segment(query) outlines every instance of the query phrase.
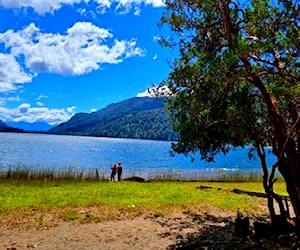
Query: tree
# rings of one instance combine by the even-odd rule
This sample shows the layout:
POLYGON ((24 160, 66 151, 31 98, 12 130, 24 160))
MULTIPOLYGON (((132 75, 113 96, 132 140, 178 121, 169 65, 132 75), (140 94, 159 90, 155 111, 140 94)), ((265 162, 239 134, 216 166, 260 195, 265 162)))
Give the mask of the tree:
POLYGON ((175 152, 189 154, 199 151, 202 159, 211 161, 217 153, 221 152, 225 154, 233 147, 241 147, 251 144, 260 159, 263 172, 263 184, 268 197, 268 204, 272 223, 276 218, 273 201, 278 201, 281 212, 280 217, 287 217, 286 209, 280 196, 273 191, 274 177, 276 169, 283 175, 296 218, 300 219, 300 77, 299 73, 300 63, 300 38, 299 22, 300 4, 298 0, 255 0, 249 1, 227 0, 165 0, 165 10, 161 19, 161 24, 167 24, 171 31, 171 37, 160 40, 163 46, 178 47, 178 57, 174 62, 168 78, 162 85, 167 85, 172 94, 168 101, 167 107, 170 112, 174 130, 179 133, 179 141, 172 146, 175 152), (271 146, 277 160, 270 170, 266 163, 265 146, 271 146))

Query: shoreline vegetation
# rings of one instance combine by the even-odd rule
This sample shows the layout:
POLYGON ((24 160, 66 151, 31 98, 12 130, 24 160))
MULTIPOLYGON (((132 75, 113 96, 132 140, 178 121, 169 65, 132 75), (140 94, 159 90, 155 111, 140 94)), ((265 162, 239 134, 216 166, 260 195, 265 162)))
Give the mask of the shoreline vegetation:
MULTIPOLYGON (((123 180, 143 182, 150 181, 168 181, 207 182, 262 182, 262 173, 259 171, 227 171, 223 169, 212 169, 211 171, 207 170, 184 173, 171 171, 165 172, 159 171, 150 173, 146 176, 137 176, 134 172, 123 175, 123 180)), ((86 170, 80 170, 70 167, 63 169, 38 169, 27 167, 20 166, 16 167, 7 167, 9 168, 0 167, 0 180, 38 181, 108 181, 110 178, 110 173, 106 173, 97 168, 93 168, 86 170)), ((282 181, 282 177, 278 175, 276 178, 280 181, 282 181)))

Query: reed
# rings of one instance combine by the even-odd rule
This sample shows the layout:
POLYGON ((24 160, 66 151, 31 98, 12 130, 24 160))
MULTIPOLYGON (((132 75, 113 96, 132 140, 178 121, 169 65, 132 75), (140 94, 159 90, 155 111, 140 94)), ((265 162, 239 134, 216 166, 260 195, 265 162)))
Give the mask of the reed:
MULTIPOLYGON (((52 168, 46 169, 37 169, 24 166, 17 166, 19 167, 0 168, 0 180, 34 181, 34 180, 41 181, 62 181, 66 180, 73 181, 108 181, 110 176, 101 169, 95 168, 80 170, 70 167, 63 169, 56 169, 52 168)), ((141 176, 147 181, 196 181, 219 182, 258 182, 262 181, 262 175, 259 171, 253 172, 229 171, 220 170, 216 171, 209 171, 187 172, 188 173, 170 171, 168 172, 161 172, 159 171, 150 173, 147 177, 141 176)), ((135 176, 135 173, 125 173, 124 178, 129 178, 135 176)), ((277 175, 276 178, 282 180, 281 176, 277 175)))
MULTIPOLYGON (((230 172, 220 170, 218 171, 214 171, 212 172, 206 171, 190 173, 182 173, 172 172, 158 173, 160 172, 150 174, 148 179, 152 181, 197 181, 204 182, 202 181, 209 182, 262 182, 262 173, 257 171, 250 172, 234 171, 228 171, 230 172)), ((283 180, 281 176, 277 173, 276 177, 279 181, 283 180)))
POLYGON ((73 181, 87 181, 104 180, 105 178, 104 173, 100 170, 96 168, 94 169, 90 169, 87 171, 82 170, 80 171, 75 169, 71 167, 64 169, 56 170, 58 169, 34 169, 27 167, 22 167, 12 167, 7 169, 3 169, 0 172, 0 179, 5 180, 29 181, 60 181, 58 180, 64 181, 68 180, 73 181))

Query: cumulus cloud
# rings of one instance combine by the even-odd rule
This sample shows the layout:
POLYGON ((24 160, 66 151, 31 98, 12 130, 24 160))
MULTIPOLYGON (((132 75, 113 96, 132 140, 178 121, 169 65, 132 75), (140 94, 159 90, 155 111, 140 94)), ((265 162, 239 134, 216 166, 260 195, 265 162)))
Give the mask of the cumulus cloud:
POLYGON ((150 5, 154 7, 160 7, 164 6, 163 0, 47 0, 49 1, 43 0, 0 0, 0 7, 9 8, 22 9, 31 8, 37 13, 41 15, 48 13, 52 13, 57 10, 58 10, 64 5, 70 5, 70 6, 81 3, 92 4, 96 2, 97 8, 100 12, 104 12, 108 9, 115 7, 115 10, 120 11, 123 13, 128 13, 132 8, 137 13, 139 13, 139 8, 142 4, 146 5, 150 5))
POLYGON ((17 89, 17 85, 15 84, 20 84, 28 82, 31 82, 32 77, 30 75, 23 71, 23 70, 19 64, 13 56, 8 54, 4 54, 0 53, 0 92, 4 92, 13 91, 17 89))
MULTIPOLYGON (((12 56, 17 57, 21 56, 24 57, 25 65, 31 72, 36 73, 44 72, 55 73, 65 75, 81 75, 99 69, 101 65, 105 63, 114 64, 120 63, 125 59, 135 56, 143 56, 143 50, 137 47, 135 40, 125 41, 127 40, 120 40, 106 41, 113 38, 113 34, 107 30, 96 26, 89 22, 78 22, 68 29, 65 35, 49 33, 42 33, 39 28, 32 23, 22 30, 17 31, 9 30, 4 33, 0 33, 0 43, 3 43, 6 49, 10 51, 11 56, 6 56, 6 61, 10 60, 11 64, 16 64, 15 67, 18 73, 18 82, 30 81, 30 79, 17 65, 16 61, 12 56), (112 43, 110 47, 107 43, 112 43)), ((2 83, 2 88, 8 88, 12 86, 2 83)))
POLYGON ((23 103, 16 108, 10 109, 4 107, 0 107, 0 120, 4 121, 4 122, 8 121, 12 121, 16 122, 23 121, 31 123, 36 122, 46 122, 52 125, 56 125, 60 123, 65 122, 71 118, 75 113, 75 106, 70 107, 66 109, 51 109, 44 107, 33 107, 27 103, 23 103))

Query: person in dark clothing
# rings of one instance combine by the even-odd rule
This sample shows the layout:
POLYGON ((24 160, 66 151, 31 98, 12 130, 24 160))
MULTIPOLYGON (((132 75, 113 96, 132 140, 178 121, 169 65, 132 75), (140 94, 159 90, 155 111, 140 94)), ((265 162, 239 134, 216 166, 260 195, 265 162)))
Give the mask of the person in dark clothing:
POLYGON ((117 166, 118 181, 121 181, 121 177, 123 168, 121 162, 119 162, 117 166))
POLYGON ((110 180, 113 181, 115 180, 115 176, 117 171, 117 166, 118 165, 114 164, 113 165, 111 168, 111 176, 110 180))

